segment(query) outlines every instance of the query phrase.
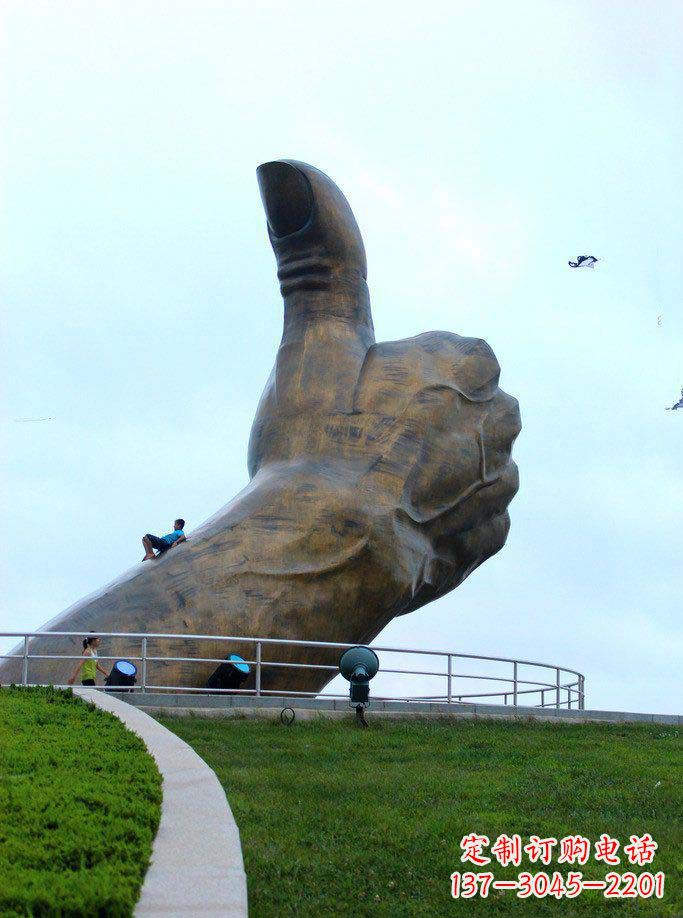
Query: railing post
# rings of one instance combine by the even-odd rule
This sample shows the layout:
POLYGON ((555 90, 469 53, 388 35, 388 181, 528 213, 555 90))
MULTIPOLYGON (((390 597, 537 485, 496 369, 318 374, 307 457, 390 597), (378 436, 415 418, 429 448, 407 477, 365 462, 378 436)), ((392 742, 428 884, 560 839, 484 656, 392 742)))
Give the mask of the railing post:
POLYGON ((261 696, 261 648, 262 646, 260 642, 257 642, 256 647, 256 669, 255 680, 256 696, 261 696))
POLYGON ((518 665, 517 661, 514 661, 513 666, 513 702, 516 707, 518 703, 518 665))
POLYGON ((146 690, 147 674, 147 638, 143 636, 141 643, 141 690, 144 694, 146 690))
POLYGON ((585 690, 585 683, 584 676, 581 674, 579 687, 580 691, 579 696, 579 709, 584 711, 585 707, 585 698, 584 694, 585 690))
POLYGON ((560 688, 561 684, 560 669, 556 667, 556 710, 560 710, 561 701, 560 696, 560 688))
POLYGON ((22 685, 25 686, 28 684, 28 661, 29 639, 28 635, 24 635, 24 649, 23 653, 22 674, 22 685))
POLYGON ((447 698, 448 704, 452 704, 452 658, 451 654, 448 654, 448 663, 447 686, 447 698))

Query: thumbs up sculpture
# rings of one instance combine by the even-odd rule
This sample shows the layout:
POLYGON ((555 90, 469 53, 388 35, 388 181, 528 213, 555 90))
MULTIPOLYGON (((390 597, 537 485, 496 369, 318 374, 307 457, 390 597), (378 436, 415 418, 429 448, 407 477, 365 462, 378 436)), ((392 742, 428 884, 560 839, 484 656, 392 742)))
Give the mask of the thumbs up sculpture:
MULTIPOLYGON (((412 611, 456 588, 474 569, 503 547, 509 527, 508 506, 519 484, 510 449, 521 427, 517 402, 498 387, 499 365, 486 342, 446 332, 429 332, 410 339, 375 344, 363 242, 348 201, 329 177, 308 164, 286 160, 262 164, 257 173, 284 302, 284 331, 274 366, 259 405, 249 441, 249 485, 180 545, 157 560, 137 567, 48 623, 44 630, 230 635, 357 643, 369 643, 392 618, 412 611)), ((318 691, 333 677, 334 670, 263 667, 262 689, 318 691)), ((149 656, 221 658, 234 649, 250 659, 249 644, 149 640, 149 656)), ((149 663, 148 683, 202 687, 216 663, 149 663)), ((264 646, 264 661, 335 664, 338 651, 264 646)), ((30 661, 29 681, 64 683, 70 661, 30 661)), ((79 653, 80 642, 67 638, 48 643, 40 637, 31 643, 31 653, 79 653)), ((101 651, 106 655, 139 656, 140 641, 104 639, 101 651)), ((18 678, 18 661, 4 661, 0 679, 18 678)))

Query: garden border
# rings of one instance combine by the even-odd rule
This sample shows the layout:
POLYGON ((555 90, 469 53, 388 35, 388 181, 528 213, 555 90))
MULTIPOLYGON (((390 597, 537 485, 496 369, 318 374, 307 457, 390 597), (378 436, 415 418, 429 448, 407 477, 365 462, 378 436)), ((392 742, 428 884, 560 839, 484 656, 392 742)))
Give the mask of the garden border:
POLYGON ((224 791, 214 772, 191 747, 140 709, 95 689, 75 688, 73 693, 83 700, 113 714, 142 739, 155 760, 163 778, 163 795, 160 824, 154 841, 151 860, 135 911, 135 917, 196 915, 244 918, 248 915, 247 888, 239 832, 224 791))

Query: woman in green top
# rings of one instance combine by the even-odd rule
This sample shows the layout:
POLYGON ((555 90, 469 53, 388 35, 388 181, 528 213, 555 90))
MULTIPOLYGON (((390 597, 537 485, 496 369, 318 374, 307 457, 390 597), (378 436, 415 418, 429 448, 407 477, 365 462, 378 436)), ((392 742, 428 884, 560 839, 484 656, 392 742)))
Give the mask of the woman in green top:
POLYGON ((83 651, 82 658, 75 667, 74 671, 67 682, 72 686, 80 670, 81 674, 81 684, 84 686, 95 686, 96 682, 96 673, 98 669, 104 676, 108 675, 106 671, 99 663, 97 659, 97 648, 100 643, 100 638, 96 636, 91 636, 83 639, 83 651))

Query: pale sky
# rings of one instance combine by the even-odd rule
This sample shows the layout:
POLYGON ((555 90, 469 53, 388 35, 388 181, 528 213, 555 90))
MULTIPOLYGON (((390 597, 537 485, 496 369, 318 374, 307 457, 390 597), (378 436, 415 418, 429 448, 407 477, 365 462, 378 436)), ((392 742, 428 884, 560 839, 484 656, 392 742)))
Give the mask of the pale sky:
POLYGON ((680 40, 683 6, 676 2, 457 3, 101 2, 6 0, 2 8, 2 483, 2 629, 33 629, 140 560, 143 532, 166 532, 175 516, 185 516, 189 533, 245 485, 247 435, 281 335, 282 308, 255 177, 259 163, 282 157, 304 160, 327 172, 347 195, 364 235, 377 339, 387 341, 438 328, 488 340, 502 365, 501 386, 519 399, 524 428, 514 448, 522 485, 510 508, 512 526, 507 546, 452 594, 388 625, 376 643, 519 657, 566 665, 586 674, 587 707, 680 713, 683 412, 666 412, 683 387, 681 88, 680 40), (571 270, 566 262, 584 253, 601 259, 594 270, 571 270))

